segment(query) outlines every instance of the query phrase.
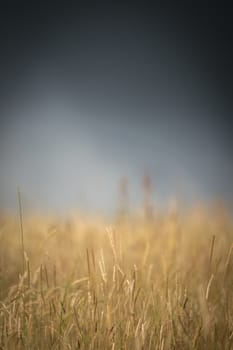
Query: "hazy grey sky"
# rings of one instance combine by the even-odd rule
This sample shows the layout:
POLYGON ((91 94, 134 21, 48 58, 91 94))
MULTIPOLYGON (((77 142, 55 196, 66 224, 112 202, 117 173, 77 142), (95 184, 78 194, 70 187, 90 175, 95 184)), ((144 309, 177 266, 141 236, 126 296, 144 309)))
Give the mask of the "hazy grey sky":
MULTIPOLYGON (((216 84, 217 80, 211 78, 210 72, 207 68, 212 46, 206 52, 201 44, 197 45, 197 37, 179 28, 179 15, 175 22, 164 12, 157 22, 148 12, 132 11, 115 11, 110 7, 101 12, 97 9, 88 11, 83 7, 78 16, 69 21, 67 17, 58 17, 64 21, 46 27, 45 31, 39 32, 39 40, 20 41, 12 30, 13 43, 17 43, 15 52, 8 51, 7 45, 3 46, 10 63, 5 66, 1 87, 0 176, 0 207, 16 207, 16 187, 20 185, 25 207, 58 210, 67 210, 77 207, 99 210, 114 210, 117 206, 119 180, 121 176, 128 176, 132 206, 138 207, 142 201, 142 177, 145 169, 150 173, 154 186, 154 197, 157 205, 165 205, 173 195, 180 194, 190 202, 220 196, 233 203, 231 184, 233 174, 230 108, 223 98, 221 86, 216 84)), ((40 22, 36 26, 26 21, 33 34, 37 33, 40 22)), ((208 66, 213 68, 213 62, 208 66)))

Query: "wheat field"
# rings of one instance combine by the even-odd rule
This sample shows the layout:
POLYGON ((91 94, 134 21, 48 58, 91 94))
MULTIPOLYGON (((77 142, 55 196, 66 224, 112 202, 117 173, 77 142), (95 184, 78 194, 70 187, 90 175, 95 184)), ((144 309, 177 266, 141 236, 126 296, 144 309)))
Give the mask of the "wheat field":
POLYGON ((183 349, 233 349, 233 263, 232 258, 233 226, 230 215, 225 210, 215 207, 209 208, 203 207, 184 211, 156 213, 153 217, 147 218, 139 214, 134 214, 108 219, 75 213, 66 218, 43 215, 22 214, 21 209, 19 215, 1 214, 0 224, 0 349, 135 349, 154 350, 183 349))

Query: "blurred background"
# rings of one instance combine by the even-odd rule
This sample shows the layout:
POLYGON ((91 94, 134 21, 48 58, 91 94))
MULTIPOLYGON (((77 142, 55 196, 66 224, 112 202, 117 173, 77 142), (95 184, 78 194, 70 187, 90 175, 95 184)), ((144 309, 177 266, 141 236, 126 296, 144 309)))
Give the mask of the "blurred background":
POLYGON ((131 2, 96 2, 32 3, 14 2, 2 2, 0 14, 1 25, 0 98, 0 209, 17 209, 16 187, 20 187, 25 209, 52 211, 63 213, 73 209, 111 213, 118 209, 120 196, 127 192, 130 208, 135 209, 141 206, 144 200, 146 182, 151 182, 150 189, 153 202, 159 207, 167 206, 173 198, 181 199, 185 205, 191 205, 200 201, 209 201, 220 198, 232 206, 233 202, 232 111, 233 45, 232 11, 230 7, 202 2, 168 3, 135 1, 131 2))

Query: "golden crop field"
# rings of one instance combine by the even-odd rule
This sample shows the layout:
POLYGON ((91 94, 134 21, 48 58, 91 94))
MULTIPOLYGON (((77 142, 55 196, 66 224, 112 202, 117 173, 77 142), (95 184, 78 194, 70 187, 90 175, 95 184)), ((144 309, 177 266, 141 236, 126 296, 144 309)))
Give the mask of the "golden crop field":
POLYGON ((230 215, 223 209, 216 207, 208 208, 200 208, 173 213, 169 212, 158 213, 148 219, 141 215, 129 215, 121 218, 103 219, 99 217, 87 216, 76 213, 67 218, 32 215, 1 215, 0 232, 0 349, 125 349, 136 350, 201 349, 233 349, 233 263, 232 258, 233 226, 230 215))

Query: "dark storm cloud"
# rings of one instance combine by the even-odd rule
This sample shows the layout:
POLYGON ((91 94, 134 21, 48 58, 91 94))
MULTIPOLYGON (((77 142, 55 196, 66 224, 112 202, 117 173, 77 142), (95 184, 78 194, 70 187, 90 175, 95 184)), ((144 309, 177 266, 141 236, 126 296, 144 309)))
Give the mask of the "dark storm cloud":
POLYGON ((55 3, 21 4, 17 2, 3 5, 1 13, 1 123, 0 141, 1 171, 1 206, 12 206, 16 184, 20 184, 26 197, 42 206, 54 208, 68 208, 79 204, 85 197, 90 207, 104 209, 114 206, 118 178, 123 174, 131 179, 132 197, 136 204, 140 201, 140 178, 145 168, 148 168, 156 185, 156 194, 162 203, 175 193, 180 191, 192 200, 220 195, 232 202, 231 179, 233 174, 232 151, 232 103, 231 99, 233 46, 230 8, 188 2, 165 5, 161 2, 135 2, 131 4, 126 2, 78 2, 60 5, 55 3))

